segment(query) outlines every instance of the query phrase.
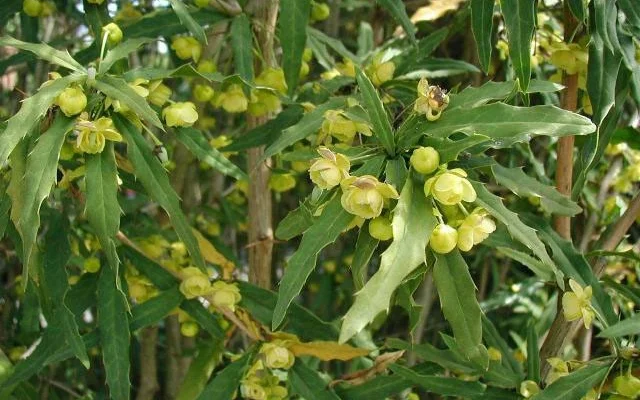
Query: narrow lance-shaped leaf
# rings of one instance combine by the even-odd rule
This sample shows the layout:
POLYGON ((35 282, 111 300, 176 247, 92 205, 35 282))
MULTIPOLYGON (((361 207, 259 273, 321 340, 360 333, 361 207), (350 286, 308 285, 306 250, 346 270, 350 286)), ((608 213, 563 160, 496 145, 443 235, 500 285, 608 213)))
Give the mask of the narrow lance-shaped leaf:
POLYGON ((253 351, 247 351, 243 356, 227 366, 210 381, 197 399, 202 400, 216 399, 217 400, 229 400, 233 399, 240 384, 253 358, 253 351))
POLYGON ((356 77, 363 100, 363 105, 368 115, 373 128, 374 135, 379 139, 386 151, 391 156, 395 156, 395 151, 394 136, 390 121, 383 104, 375 88, 365 73, 358 68, 356 72, 356 77))
POLYGON ((0 37, 0 46, 5 46, 14 47, 21 50, 25 50, 33 53, 39 58, 47 61, 51 63, 56 64, 73 71, 80 72, 84 72, 85 68, 79 63, 66 51, 60 51, 44 43, 32 43, 24 42, 8 36, 0 37))
POLYGON ((538 335, 536 329, 535 323, 530 323, 527 329, 527 379, 536 382, 540 382, 540 356, 538 342, 538 335))
POLYGON ((558 192, 556 188, 551 186, 545 185, 524 173, 521 168, 506 168, 496 163, 492 168, 496 182, 501 185, 506 187, 519 196, 533 196, 540 199, 540 204, 545 211, 556 214, 573 216, 583 211, 580 207, 568 197, 558 192))
POLYGON ((367 269, 369 262, 379 243, 379 241, 370 235, 368 229, 368 222, 360 231, 357 239, 355 249, 351 266, 351 270, 355 287, 358 291, 364 287, 367 279, 367 269))
POLYGON ((163 207, 169 216, 176 232, 187 248, 196 265, 203 269, 206 267, 196 239, 180 207, 179 199, 172 187, 165 171, 160 163, 151 150, 139 131, 125 118, 114 114, 114 122, 118 130, 126 139, 128 146, 128 156, 134 167, 136 176, 140 181, 149 195, 163 207))
POLYGON ((203 28, 191 15, 182 0, 170 0, 171 5, 174 11, 178 17, 180 21, 199 42, 203 44, 207 44, 207 37, 203 28))
POLYGON ((535 5, 535 1, 509 0, 500 0, 501 9, 507 32, 509 48, 509 54, 512 61, 515 72, 519 82, 520 90, 526 92, 529 84, 531 73, 531 64, 530 60, 531 44, 535 29, 536 20, 535 5))
POLYGON ((233 19, 231 23, 230 36, 231 34, 231 42, 233 49, 234 59, 234 63, 236 71, 246 82, 253 82, 254 77, 253 58, 252 35, 250 21, 246 14, 240 14, 233 19))
POLYGON ((392 223, 393 231, 393 242, 382 255, 380 268, 366 284, 363 289, 356 294, 355 302, 344 317, 339 342, 344 343, 361 330, 381 312, 388 310, 391 298, 396 289, 408 275, 425 261, 425 249, 430 234, 436 224, 436 219, 433 215, 429 204, 420 185, 409 178, 402 190, 397 206, 394 210, 392 223))
POLYGON ((127 301, 122 292, 117 289, 117 283, 118 277, 111 268, 105 267, 101 269, 98 285, 98 302, 97 306, 100 341, 102 348, 102 357, 105 369, 107 382, 112 400, 129 400, 131 386, 129 377, 130 367, 129 353, 130 349, 130 335, 128 319, 128 308, 127 301))
MULTIPOLYGON (((322 249, 336 240, 340 234, 355 217, 342 208, 339 192, 335 197, 327 203, 321 215, 315 222, 304 234, 300 245, 294 254, 289 260, 287 268, 280 284, 280 289, 278 293, 278 300, 273 315, 272 327, 275 331, 284 320, 288 308, 293 300, 301 291, 308 277, 315 268, 318 254, 322 249)), ((375 158, 366 163, 354 174, 359 175, 369 174, 377 176, 381 171, 383 158, 375 158)))
POLYGON ((415 28, 408 16, 406 10, 404 3, 400 0, 377 0, 393 17, 395 19, 400 23, 412 42, 416 44, 415 32, 415 28))
POLYGON ((317 371, 305 365, 302 359, 297 359, 294 365, 289 372, 289 377, 293 392, 301 396, 306 399, 327 400, 341 400, 319 375, 317 371))
POLYGON ((220 340, 209 343, 205 343, 199 347, 197 355, 191 364, 187 372, 176 397, 176 400, 189 400, 196 399, 203 390, 215 367, 220 361, 224 348, 224 342, 220 340))
POLYGON ((211 146, 204 137, 203 133, 193 128, 178 128, 176 131, 176 138, 182 143, 201 161, 222 173, 233 177, 239 180, 247 178, 247 175, 238 167, 230 161, 219 151, 211 146))
POLYGON ((39 124, 40 120, 45 114, 58 95, 67 87, 71 84, 84 80, 87 77, 80 74, 73 74, 62 78, 57 79, 40 88, 38 92, 24 100, 20 109, 15 115, 8 120, 8 124, 6 128, 0 135, 0 165, 4 165, 11 153, 18 143, 22 139, 39 124))
POLYGON ((608 338, 624 336, 631 335, 636 335, 640 330, 640 313, 637 313, 632 316, 617 323, 609 327, 600 333, 598 336, 608 338))
POLYGON ((108 72, 113 65, 118 61, 129 56, 129 54, 137 50, 141 46, 152 41, 148 38, 134 38, 119 44, 115 47, 107 52, 104 58, 100 62, 98 68, 98 73, 101 74, 108 72))
POLYGON ((483 71, 487 73, 489 69, 489 65, 491 60, 492 44, 493 16, 493 12, 495 1, 491 0, 471 0, 471 16, 472 30, 475 38, 478 54, 478 58, 483 71))
POLYGON ((433 277, 438 293, 443 314, 452 327, 456 343, 465 357, 472 361, 476 362, 484 367, 488 366, 488 356, 487 351, 482 344, 481 310, 475 294, 476 288, 465 261, 457 249, 446 255, 436 255, 436 260, 433 270, 433 277))
POLYGON ((429 392, 447 396, 466 398, 478 398, 484 395, 486 386, 479 382, 466 381, 455 378, 427 375, 420 374, 406 367, 396 364, 391 364, 390 369, 398 376, 408 380, 429 392))
POLYGON ((116 77, 106 75, 99 76, 93 84, 95 88, 111 98, 121 102, 132 110, 140 117, 162 130, 165 130, 155 111, 150 107, 145 98, 142 97, 134 90, 123 79, 116 77))
POLYGON ((48 196, 56 178, 59 155, 67 132, 73 127, 74 119, 58 114, 51 127, 39 137, 38 141, 28 157, 23 184, 24 188, 20 218, 16 227, 21 235, 23 243, 23 254, 24 276, 29 276, 28 272, 30 259, 36 240, 37 233, 40 225, 40 208, 43 201, 48 196))
POLYGON ((306 32, 306 28, 309 18, 311 6, 311 0, 281 0, 278 27, 279 36, 282 49, 282 63, 285 79, 290 95, 294 93, 298 84, 302 59, 307 37, 306 32))
POLYGON ((590 389, 598 385, 604 380, 610 368, 610 365, 604 364, 589 364, 567 375, 560 377, 548 386, 541 392, 532 397, 532 400, 550 400, 565 399, 578 400, 584 397, 590 389))

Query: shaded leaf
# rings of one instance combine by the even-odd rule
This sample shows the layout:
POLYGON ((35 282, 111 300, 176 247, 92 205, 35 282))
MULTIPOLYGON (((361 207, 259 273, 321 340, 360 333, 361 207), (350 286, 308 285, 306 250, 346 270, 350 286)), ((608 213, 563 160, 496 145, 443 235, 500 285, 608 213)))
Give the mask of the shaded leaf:
POLYGON ((207 44, 207 38, 205 32, 203 28, 191 15, 182 0, 169 0, 172 7, 174 11, 178 17, 180 21, 199 42, 203 44, 207 44))
POLYGON ((389 367, 394 373, 403 378, 408 380, 424 389, 428 392, 449 396, 474 397, 483 395, 486 386, 478 382, 466 381, 455 378, 425 375, 417 373, 406 367, 401 366, 397 364, 394 364, 389 367))
POLYGON ((356 73, 356 77, 360 91, 362 96, 363 106, 368 115, 373 128, 374 135, 380 140, 388 155, 395 156, 395 151, 394 136, 389 118, 384 108, 384 106, 375 88, 369 79, 362 70, 357 69, 356 73))
POLYGON ((340 398, 329 388, 327 383, 320 377, 317 371, 305 365, 303 361, 299 359, 297 359, 294 365, 289 371, 289 377, 293 392, 301 396, 306 399, 323 400, 340 400, 340 398))
POLYGON ((415 33, 416 29, 411 21, 408 16, 406 10, 404 3, 400 0, 377 0, 377 2, 389 12, 403 28, 408 35, 411 41, 416 45, 415 33))
POLYGON ((478 58, 481 66, 484 72, 487 73, 489 69, 489 65, 491 60, 492 44, 493 16, 493 11, 495 2, 492 0, 471 0, 471 14, 472 30, 475 38, 478 54, 478 58))
POLYGON ((63 67, 76 72, 86 72, 85 68, 79 63, 66 51, 60 51, 44 43, 32 43, 24 42, 8 36, 0 37, 0 46, 7 46, 16 48, 22 50, 28 51, 36 55, 38 58, 63 67))
POLYGON ((302 62, 302 56, 306 42, 306 28, 308 23, 311 7, 311 0, 280 0, 280 10, 278 22, 278 34, 282 49, 282 65, 286 82, 288 87, 289 95, 293 94, 297 88, 302 62))
POLYGON ((210 381, 197 399, 202 400, 216 399, 217 400, 232 400, 253 358, 253 351, 247 351, 242 357, 228 365, 210 381))
POLYGON ((611 365, 603 364, 590 364, 557 379, 538 394, 532 397, 532 400, 555 400, 559 399, 574 400, 580 400, 591 388, 600 384, 605 378, 611 365))
POLYGON ((140 46, 149 43, 152 39, 144 38, 135 38, 124 41, 115 47, 107 52, 104 58, 100 62, 98 68, 98 73, 101 74, 108 72, 115 63, 120 60, 128 57, 130 53, 138 50, 140 46))
POLYGON ((601 332, 598 336, 608 338, 624 336, 631 335, 637 335, 640 330, 640 313, 635 313, 634 315, 615 324, 607 328, 601 332))
POLYGON ((230 33, 231 37, 231 44, 233 49, 235 70, 246 82, 253 82, 254 77, 253 56, 252 35, 250 21, 246 14, 240 14, 233 19, 231 23, 230 33))
POLYGON ((219 151, 211 146, 202 132, 194 128, 182 127, 175 130, 177 139, 182 143, 201 161, 222 173, 233 177, 239 180, 248 179, 247 175, 238 167, 228 159, 219 151))
POLYGON ((531 44, 535 30, 536 19, 535 2, 530 1, 512 0, 500 0, 500 5, 506 28, 509 47, 509 53, 519 84, 520 90, 527 92, 531 74, 531 64, 530 60, 531 48, 531 44))

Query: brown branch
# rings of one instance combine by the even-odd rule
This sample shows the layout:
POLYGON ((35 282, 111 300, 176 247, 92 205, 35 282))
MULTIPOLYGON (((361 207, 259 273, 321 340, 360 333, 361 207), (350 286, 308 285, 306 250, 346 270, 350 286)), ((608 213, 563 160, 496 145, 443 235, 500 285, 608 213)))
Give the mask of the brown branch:
POLYGON ((158 334, 158 326, 151 326, 143 329, 140 338, 140 372, 138 392, 135 400, 152 400, 156 399, 156 395, 160 388, 157 377, 157 361, 156 357, 157 351, 156 347, 158 334))

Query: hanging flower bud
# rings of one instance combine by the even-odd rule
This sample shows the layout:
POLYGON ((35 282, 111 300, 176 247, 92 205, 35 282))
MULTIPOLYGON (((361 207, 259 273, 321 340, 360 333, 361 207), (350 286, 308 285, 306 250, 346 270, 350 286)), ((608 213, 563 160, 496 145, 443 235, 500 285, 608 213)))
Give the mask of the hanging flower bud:
POLYGON ((155 80, 157 81, 152 81, 149 85, 147 100, 152 104, 161 107, 168 101, 173 91, 167 86, 163 84, 161 80, 155 80))
POLYGON ((211 285, 210 294, 211 292, 210 299, 215 306, 221 308, 226 308, 234 312, 237 304, 241 301, 241 295, 238 287, 234 284, 221 281, 216 281, 211 285))
POLYGON ((342 110, 329 110, 324 113, 324 120, 322 126, 322 132, 326 135, 331 135, 343 143, 351 143, 355 137, 356 133, 359 133, 366 136, 371 136, 372 132, 371 127, 366 123, 353 121, 347 118, 342 110))
POLYGON ((532 380, 526 380, 522 382, 521 383, 519 391, 522 396, 527 399, 532 397, 540 392, 540 388, 536 382, 532 380))
POLYGON ((171 47, 176 53, 177 57, 183 60, 193 59, 197 63, 202 53, 202 46, 195 38, 191 37, 175 37, 172 42, 171 47))
POLYGON ((199 325, 194 321, 187 321, 180 324, 180 331, 183 336, 188 337, 194 337, 198 334, 199 330, 199 325))
POLYGON ((358 177, 348 177, 341 182, 343 193, 341 199, 341 203, 344 209, 350 213, 363 218, 368 219, 377 217, 381 214, 384 204, 385 199, 397 199, 399 196, 395 188, 388 184, 379 182, 376 177, 369 175, 358 177))
POLYGON ((99 271, 101 266, 99 258, 95 257, 90 257, 86 259, 85 258, 83 265, 84 270, 89 273, 95 273, 99 271))
POLYGON ((325 147, 319 147, 317 150, 321 157, 314 162, 309 169, 310 177, 313 183, 322 189, 330 189, 340 184, 341 181, 349 176, 350 163, 347 157, 341 154, 337 154, 325 147))
POLYGON ((260 354, 264 355, 264 365, 269 368, 276 369, 288 369, 292 367, 295 361, 295 355, 286 347, 286 343, 284 341, 275 339, 271 342, 263 344, 260 350, 260 354))
POLYGON ((591 286, 581 287, 580 284, 572 279, 570 279, 569 284, 572 290, 564 293, 562 299, 563 310, 564 316, 567 321, 573 321, 582 318, 586 329, 589 329, 594 316, 594 312, 591 306, 592 289, 591 286))
POLYGON ((112 22, 106 25, 102 28, 102 32, 107 35, 107 39, 111 45, 119 44, 123 37, 123 32, 117 24, 112 22))
POLYGON ((414 150, 410 158, 410 162, 412 167, 418 172, 422 174, 427 175, 433 173, 437 168, 440 162, 440 157, 438 152, 432 147, 420 147, 414 150))
POLYGON ((241 382, 240 391, 242 397, 247 399, 254 400, 268 400, 268 395, 264 388, 261 384, 260 378, 255 375, 251 375, 246 379, 241 382))
POLYGON ((170 105, 164 108, 162 114, 165 119, 167 125, 171 127, 191 127, 198 119, 198 114, 194 103, 188 102, 181 102, 170 105))
POLYGON ((457 244, 459 249, 463 251, 469 251, 473 246, 478 244, 485 240, 496 228, 495 222, 487 216, 487 212, 483 209, 477 207, 471 214, 466 217, 458 229, 458 240, 457 244))
POLYGON ((197 84, 194 89, 193 92, 195 99, 200 102, 206 102, 212 99, 215 93, 213 88, 211 86, 203 84, 197 84))
POLYGON ((217 71, 217 68, 215 63, 209 60, 202 60, 197 66, 197 71, 200 73, 213 73, 217 71))
POLYGON ((49 0, 47 0, 42 2, 42 8, 39 16, 42 17, 46 17, 52 15, 57 9, 56 5, 53 1, 49 0))
POLYGON ((429 179, 425 182, 424 191, 426 196, 432 195, 436 200, 445 205, 456 205, 462 201, 469 202, 474 202, 477 196, 473 187, 466 178, 467 174, 461 169, 457 168, 449 171, 444 171, 429 179))
POLYGON ((378 240, 385 241, 389 240, 393 238, 393 234, 392 223, 388 217, 380 216, 373 219, 369 222, 369 234, 374 238, 378 240))
POLYGON ((188 267, 181 270, 182 279, 179 288, 185 298, 190 299, 209 294, 212 288, 209 279, 201 270, 196 267, 188 267))
POLYGON ((274 191, 280 193, 288 191, 294 188, 296 184, 296 179, 292 174, 288 173, 275 173, 270 176, 269 183, 269 187, 274 191))
POLYGON ((233 113, 240 113, 246 111, 248 107, 248 100, 241 86, 237 84, 233 84, 227 88, 224 92, 219 94, 215 100, 215 106, 221 106, 226 112, 233 113))
POLYGON ((23 12, 27 15, 31 17, 39 17, 42 10, 42 3, 38 0, 24 0, 23 5, 23 12))
POLYGON ((325 3, 319 3, 314 1, 312 4, 311 13, 311 17, 312 21, 323 21, 328 18, 330 14, 330 10, 329 6, 325 3))
POLYGON ((431 234, 429 242, 431 247, 436 253, 445 254, 449 253, 456 247, 458 236, 458 232, 452 227, 446 224, 438 224, 434 229, 431 234))
POLYGON ((615 378, 613 382, 613 387, 615 391, 619 394, 628 398, 633 399, 640 397, 640 379, 630 374, 624 374, 626 375, 621 375, 615 378))
POLYGON ((87 3, 99 5, 103 3, 104 3, 105 0, 86 0, 89 2, 87 3))
POLYGON ((263 70, 260 74, 255 80, 256 85, 268 87, 274 89, 283 94, 286 94, 287 88, 283 70, 280 68, 268 68, 263 70))
POLYGON ((210 0, 195 0, 194 2, 197 7, 200 8, 204 8, 209 6, 210 2, 210 0))
POLYGON ((56 100, 56 103, 64 114, 69 117, 79 114, 84 110, 87 104, 87 99, 81 87, 77 86, 70 86, 63 90, 58 96, 56 100))

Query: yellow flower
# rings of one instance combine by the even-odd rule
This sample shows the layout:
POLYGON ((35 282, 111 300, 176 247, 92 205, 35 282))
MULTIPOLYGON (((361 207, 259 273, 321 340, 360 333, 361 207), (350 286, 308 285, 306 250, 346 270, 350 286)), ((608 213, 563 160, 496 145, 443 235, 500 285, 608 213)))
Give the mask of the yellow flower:
POLYGON ((378 240, 385 241, 389 240, 393 238, 393 234, 392 223, 388 218, 383 216, 379 216, 371 220, 369 224, 369 234, 374 238, 378 240))
POLYGON ((640 379, 630 374, 626 374, 617 377, 614 379, 613 384, 614 390, 619 394, 627 397, 631 399, 637 399, 640 395, 640 379))
POLYGON ((345 58, 344 57, 343 62, 339 63, 336 64, 336 69, 339 73, 341 75, 349 77, 355 77, 355 65, 351 59, 345 58))
POLYGON ((327 19, 330 15, 330 10, 329 6, 325 3, 319 3, 314 1, 312 2, 311 17, 312 21, 322 21, 327 19))
POLYGON ((274 89, 283 94, 286 94, 287 88, 283 70, 280 68, 268 68, 263 70, 260 74, 255 80, 256 85, 268 87, 274 89))
POLYGON ((23 5, 23 12, 27 15, 31 17, 39 17, 43 7, 42 3, 38 0, 24 0, 23 5))
POLYGON ((106 140, 121 142, 122 141, 122 137, 118 131, 113 127, 113 121, 107 117, 102 117, 95 121, 89 121, 81 116, 79 122, 75 125, 78 132, 76 143, 76 147, 79 151, 92 154, 103 152, 106 140))
POLYGON ((475 190, 466 178, 467 174, 461 169, 457 168, 449 171, 444 171, 429 179, 425 182, 424 191, 426 196, 432 195, 436 200, 445 205, 456 205, 462 201, 469 202, 474 202, 477 196, 475 190))
POLYGON ((372 135, 371 127, 366 123, 353 121, 347 118, 342 110, 329 110, 324 113, 324 120, 322 126, 322 132, 326 135, 331 135, 340 141, 346 143, 352 142, 356 134, 359 133, 368 136, 372 135))
POLYGON ((161 80, 155 80, 157 81, 152 81, 149 85, 147 100, 152 104, 161 107, 168 101, 173 91, 167 86, 163 84, 161 80))
POLYGON ((215 100, 215 106, 221 106, 226 112, 233 113, 240 113, 246 111, 248 107, 248 100, 241 86, 237 84, 233 84, 227 88, 224 92, 220 93, 215 100))
POLYGON ((203 84, 197 84, 194 89, 193 92, 195 99, 200 102, 206 102, 212 99, 215 93, 214 89, 211 86, 203 84))
POLYGON ((276 369, 288 369, 292 367, 295 361, 295 356, 286 346, 286 342, 281 340, 274 340, 271 342, 263 344, 260 350, 260 354, 262 354, 264 358, 264 365, 269 368, 276 369))
POLYGON ((201 270, 196 267, 188 267, 181 270, 182 281, 179 287, 185 298, 190 299, 209 294, 212 288, 209 279, 201 270))
POLYGON ((588 59, 588 52, 577 43, 573 43, 567 44, 563 42, 554 42, 551 46, 551 54, 550 61, 559 69, 566 71, 566 73, 572 75, 572 74, 585 73, 587 69, 588 59))
POLYGON ((425 115, 429 121, 434 121, 440 118, 442 111, 449 105, 449 97, 444 90, 437 86, 430 86, 426 78, 421 78, 417 86, 418 97, 414 105, 414 111, 420 114, 425 114, 425 115))
POLYGON ((268 90, 255 89, 251 91, 251 99, 248 105, 248 110, 251 115, 256 116, 262 116, 271 113, 278 113, 281 109, 281 102, 278 96, 268 90))
POLYGON ((99 271, 101 266, 100 261, 97 257, 92 257, 85 259, 83 265, 85 271, 91 273, 95 273, 99 271))
POLYGON ((262 386, 259 378, 255 375, 251 375, 246 379, 243 380, 240 387, 240 391, 243 398, 254 400, 267 400, 267 394, 265 390, 262 386))
POLYGON ((440 162, 440 157, 438 152, 432 147, 420 147, 414 150, 410 158, 410 162, 412 167, 418 172, 425 175, 433 173, 437 168, 440 162))
POLYGON ((191 127, 198 119, 198 114, 194 103, 188 102, 181 102, 179 103, 175 103, 163 109, 162 114, 168 126, 173 127, 191 127))
POLYGON ((521 383, 519 391, 521 395, 525 398, 530 398, 539 393, 540 389, 538 385, 535 381, 530 380, 526 380, 521 383))
POLYGON ((40 13, 40 17, 46 17, 52 15, 57 9, 56 5, 52 0, 42 1, 42 8, 40 13))
POLYGON ((378 86, 382 85, 383 83, 392 79, 395 71, 395 64, 390 61, 382 62, 382 58, 383 54, 379 54, 372 60, 372 64, 367 67, 367 74, 370 78, 373 85, 378 86))
POLYGON ((288 191, 294 188, 296 184, 296 179, 292 174, 288 173, 275 173, 270 176, 269 183, 269 187, 276 192, 280 193, 288 191))
POLYGON ((219 149, 227 146, 231 144, 233 142, 232 141, 228 136, 224 135, 220 135, 211 139, 210 140, 209 142, 211 146, 217 149, 219 149))
POLYGON ((337 154, 325 147, 319 147, 317 150, 321 157, 321 158, 315 160, 309 169, 310 177, 313 183, 322 189, 330 189, 340 184, 341 181, 349 176, 350 163, 348 158, 341 154, 337 154))
POLYGON ((550 371, 546 380, 547 386, 553 382, 561 377, 565 376, 569 374, 569 368, 568 363, 561 359, 556 357, 553 357, 546 360, 552 366, 552 370, 550 371))
POLYGON ((122 40, 123 36, 123 32, 117 24, 112 22, 106 25, 102 29, 102 33, 107 36, 107 40, 112 44, 118 44, 122 40))
MULTIPOLYGON (((150 93, 149 89, 143 86, 149 83, 149 81, 145 79, 141 78, 137 78, 132 82, 127 85, 139 96, 144 98, 148 97, 150 93)), ((129 113, 131 111, 129 107, 118 100, 111 99, 108 96, 105 102, 106 107, 111 107, 117 112, 123 114, 129 113)))
POLYGON ((441 223, 435 227, 431 234, 429 241, 431 247, 436 253, 445 254, 451 252, 456 246, 457 241, 458 237, 458 233, 455 228, 443 223, 441 223))
POLYGON ((202 53, 202 46, 195 38, 191 37, 175 37, 172 42, 171 47, 176 53, 177 57, 183 60, 193 59, 197 63, 202 53))
POLYGON ((201 73, 213 73, 217 71, 217 68, 215 63, 211 61, 207 60, 202 60, 197 66, 197 71, 201 73))
POLYGON ((594 316, 594 312, 591 307, 592 288, 589 285, 583 288, 574 280, 570 279, 569 282, 572 291, 568 291, 563 294, 562 301, 564 316, 567 321, 573 321, 582 318, 586 329, 589 329, 594 316))
POLYGON ((388 184, 379 182, 376 177, 369 175, 358 177, 348 177, 341 182, 343 193, 341 197, 341 203, 343 208, 350 213, 363 218, 368 219, 377 217, 381 214, 384 204, 385 199, 396 199, 400 196, 394 187, 388 184))
POLYGON ((180 331, 183 336, 188 337, 194 337, 198 334, 199 330, 199 325, 194 321, 187 321, 180 324, 180 331))
POLYGON ((487 350, 489 358, 492 361, 501 361, 502 359, 502 354, 499 349, 498 349, 494 347, 489 347, 487 350))
POLYGON ((71 86, 63 90, 58 96, 56 100, 56 103, 64 114, 69 117, 79 114, 84 110, 87 104, 87 98, 81 87, 75 86, 71 86))
POLYGON ((215 281, 211 287, 209 298, 214 306, 222 308, 227 308, 233 312, 236 306, 241 301, 241 295, 238 287, 234 284, 221 281, 215 281))
POLYGON ((457 245, 460 250, 465 251, 469 251, 473 246, 478 244, 485 240, 496 228, 495 222, 487 216, 487 212, 481 208, 477 208, 469 215, 464 219, 458 230, 458 238, 457 245))

